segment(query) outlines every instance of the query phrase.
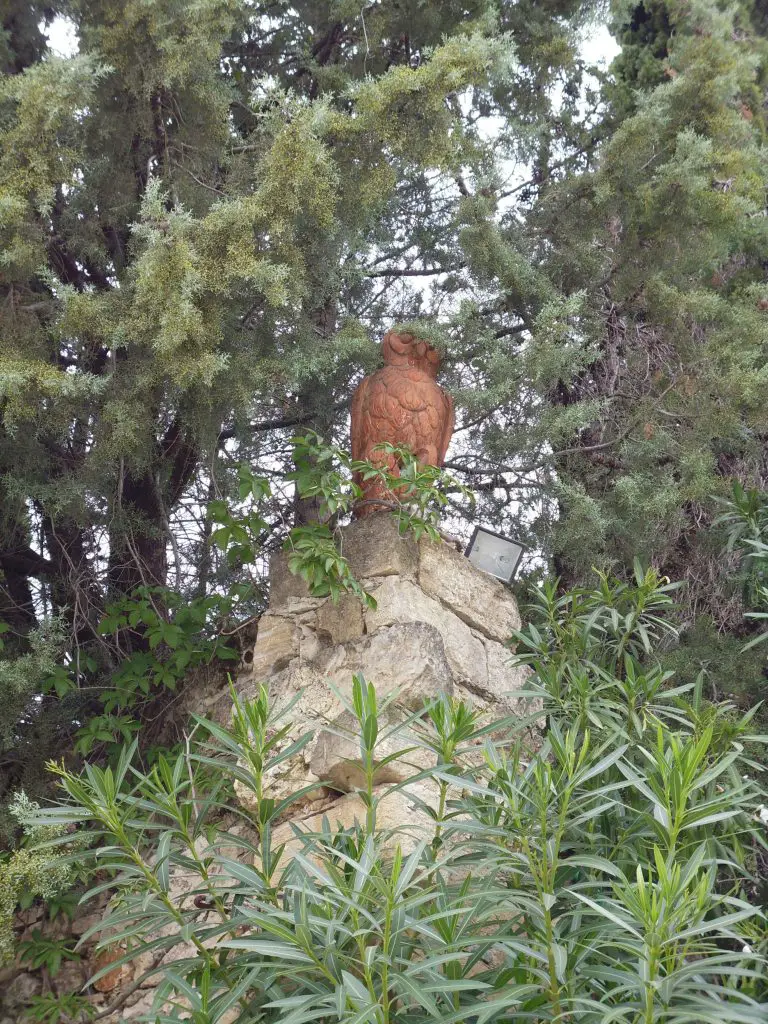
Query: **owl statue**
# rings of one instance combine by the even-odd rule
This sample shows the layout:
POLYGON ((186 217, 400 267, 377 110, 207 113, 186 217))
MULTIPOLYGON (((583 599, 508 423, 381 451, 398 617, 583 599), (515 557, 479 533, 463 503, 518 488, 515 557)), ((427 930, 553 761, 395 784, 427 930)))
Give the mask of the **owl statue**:
MULTIPOLYGON (((383 337, 382 350, 385 366, 361 381, 353 396, 351 410, 351 443, 353 460, 369 460, 376 465, 387 466, 390 472, 397 476, 399 467, 396 457, 381 451, 374 451, 377 445, 387 442, 399 446, 408 446, 421 464, 441 467, 454 427, 454 411, 452 398, 438 386, 435 380, 440 362, 440 355, 428 342, 407 334, 400 334, 390 331, 383 337)), ((354 512, 359 519, 379 509, 374 500, 391 501, 396 497, 378 480, 357 480, 363 491, 363 497, 354 512)))

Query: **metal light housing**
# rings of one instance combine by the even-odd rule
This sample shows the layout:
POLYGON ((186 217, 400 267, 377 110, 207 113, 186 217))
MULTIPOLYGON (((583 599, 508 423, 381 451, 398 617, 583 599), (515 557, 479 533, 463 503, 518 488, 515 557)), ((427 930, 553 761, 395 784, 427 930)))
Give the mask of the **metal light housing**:
POLYGON ((479 569, 506 583, 511 582, 519 566, 525 547, 515 540, 494 532, 484 527, 476 526, 465 552, 469 561, 479 569))

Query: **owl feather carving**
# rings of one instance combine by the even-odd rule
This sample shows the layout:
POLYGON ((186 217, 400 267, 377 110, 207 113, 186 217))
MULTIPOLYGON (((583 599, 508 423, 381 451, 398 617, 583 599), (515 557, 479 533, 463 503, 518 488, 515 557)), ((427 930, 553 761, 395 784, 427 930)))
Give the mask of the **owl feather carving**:
MULTIPOLYGON (((393 475, 398 475, 399 465, 395 455, 375 450, 382 443, 409 447, 420 464, 441 467, 454 429, 454 411, 452 399, 435 381, 440 361, 439 353, 427 342, 411 335, 388 332, 381 343, 385 366, 370 376, 363 379, 353 395, 351 411, 351 438, 353 459, 370 461, 377 465, 386 466, 393 475)), ((363 499, 356 509, 356 516, 362 517, 377 510, 376 499, 391 502, 395 496, 378 480, 363 481, 357 478, 363 492, 363 499)))

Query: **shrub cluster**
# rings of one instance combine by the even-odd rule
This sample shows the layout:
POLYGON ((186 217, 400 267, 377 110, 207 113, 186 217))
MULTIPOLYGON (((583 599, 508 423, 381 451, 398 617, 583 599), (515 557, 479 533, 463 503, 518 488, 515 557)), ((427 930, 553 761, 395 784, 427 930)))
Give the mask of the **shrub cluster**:
POLYGON ((415 744, 433 753, 434 767, 413 777, 431 781, 433 796, 421 837, 376 829, 381 788, 373 786, 383 733, 391 750, 391 709, 361 677, 355 680, 349 705, 359 725, 365 819, 343 832, 328 817, 320 833, 300 833, 302 850, 291 857, 273 841, 275 823, 289 814, 294 796, 276 803, 269 795, 270 770, 298 748, 281 749, 291 708, 272 708, 265 689, 251 702, 236 701, 231 729, 200 719, 198 746, 141 772, 127 747, 115 769, 88 766, 80 776, 58 766, 64 801, 36 815, 37 825, 84 827, 102 880, 92 891, 114 888, 110 912, 97 928, 112 953, 106 971, 146 953, 147 973, 160 974, 153 1022, 322 1022, 353 1024, 487 1024, 492 1021, 667 1022, 764 1022, 768 1010, 767 937, 759 877, 766 864, 765 791, 757 780, 760 766, 748 756, 752 715, 704 701, 694 684, 674 687, 653 656, 669 625, 672 586, 639 567, 631 584, 602 577, 598 586, 558 596, 554 587, 540 590, 527 627, 516 636, 517 657, 532 668, 528 689, 542 700, 547 726, 543 746, 532 754, 519 740, 530 722, 483 721, 468 707, 444 695, 403 722, 403 758, 415 744), (254 793, 259 811, 252 817, 228 799, 235 778, 254 793), (179 872, 194 879, 181 896, 172 881, 179 872), (231 825, 239 817, 251 831, 231 825))

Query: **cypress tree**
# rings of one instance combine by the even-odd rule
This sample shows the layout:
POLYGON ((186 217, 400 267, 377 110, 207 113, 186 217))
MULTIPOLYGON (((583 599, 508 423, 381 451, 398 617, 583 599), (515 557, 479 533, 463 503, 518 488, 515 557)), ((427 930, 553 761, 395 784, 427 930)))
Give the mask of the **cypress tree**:
MULTIPOLYGON (((298 427, 316 429, 329 441, 345 440, 348 397, 361 372, 376 365, 375 341, 394 321, 436 320, 470 419, 479 380, 471 381, 471 322, 489 302, 493 308, 476 346, 478 360, 512 356, 494 322, 505 308, 476 250, 495 222, 504 187, 497 159, 539 160, 556 81, 572 76, 579 29, 590 7, 572 1, 498 6, 489 0, 435 4, 322 2, 253 4, 234 0, 71 0, 50 6, 6 5, 0 112, 0 231, 2 235, 0 387, 0 608, 7 664, 35 653, 41 624, 53 615, 65 633, 64 651, 74 664, 94 663, 99 674, 114 671, 118 656, 98 632, 105 606, 143 587, 171 584, 187 597, 228 587, 232 572, 211 556, 204 504, 225 491, 239 461, 276 481, 276 497, 265 507, 265 546, 279 544, 287 522, 312 519, 313 507, 292 502, 281 482, 290 466, 289 437, 298 427), (78 53, 60 58, 45 47, 45 23, 56 15, 71 19, 78 53)), ((17 734, 19 710, 44 684, 21 673, 5 735, 17 734)), ((126 635, 122 654, 137 641, 126 635)))
POLYGON ((759 10, 751 5, 651 3, 616 7, 614 29, 623 46, 593 112, 582 107, 547 144, 552 155, 548 167, 534 167, 527 206, 503 223, 476 227, 479 260, 494 245, 497 260, 491 271, 507 316, 514 311, 520 338, 514 384, 506 366, 498 365, 492 380, 496 395, 508 387, 507 423, 491 420, 484 433, 489 467, 510 472, 541 544, 552 554, 565 582, 583 579, 593 566, 630 566, 636 555, 653 561, 671 577, 687 580, 690 606, 714 609, 723 596, 708 528, 713 516, 712 496, 728 491, 731 479, 758 482, 763 474, 765 439, 764 353, 766 340, 765 215, 766 150, 764 104, 766 47, 759 10))

